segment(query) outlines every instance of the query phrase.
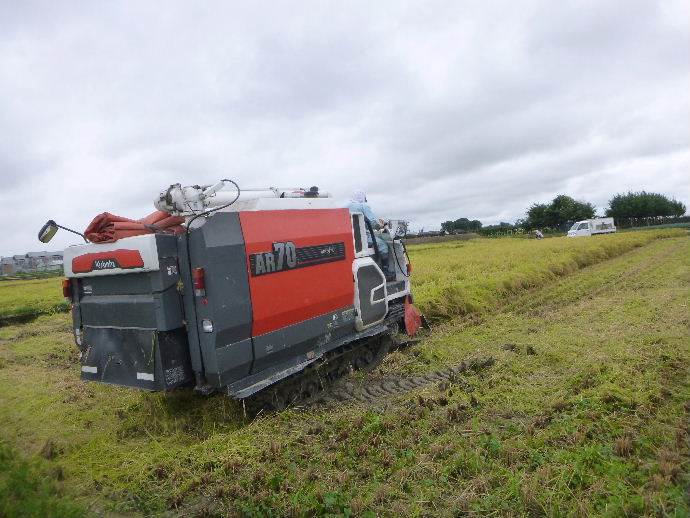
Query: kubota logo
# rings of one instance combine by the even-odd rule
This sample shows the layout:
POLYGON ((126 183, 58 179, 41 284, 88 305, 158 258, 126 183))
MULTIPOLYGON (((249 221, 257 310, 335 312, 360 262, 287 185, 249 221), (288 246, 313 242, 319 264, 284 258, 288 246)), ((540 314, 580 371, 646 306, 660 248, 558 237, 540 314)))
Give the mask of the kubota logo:
POLYGON ((142 268, 145 266, 142 256, 138 250, 122 249, 113 250, 98 252, 87 253, 77 256, 72 259, 72 271, 75 273, 87 273, 93 271, 115 269, 125 269, 142 268))
POLYGON ((119 268, 119 264, 113 259, 101 259, 93 261, 93 270, 99 270, 119 268))

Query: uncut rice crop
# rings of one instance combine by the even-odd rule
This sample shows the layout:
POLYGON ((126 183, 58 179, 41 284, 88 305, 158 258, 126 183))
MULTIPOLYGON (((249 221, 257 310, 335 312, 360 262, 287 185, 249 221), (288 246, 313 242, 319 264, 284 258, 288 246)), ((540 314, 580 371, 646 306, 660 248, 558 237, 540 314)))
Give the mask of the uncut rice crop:
MULTIPOLYGON (((578 269, 616 256, 660 238, 685 235, 687 231, 679 229, 662 229, 574 239, 560 238, 537 240, 518 238, 480 239, 408 246, 414 269, 412 284, 416 302, 428 318, 439 320, 463 315, 478 314, 497 306, 504 298, 525 290, 538 287, 578 269)), ((69 306, 62 297, 59 276, 45 279, 6 281, 0 282, 0 319, 17 316, 46 314, 67 310, 69 306)))

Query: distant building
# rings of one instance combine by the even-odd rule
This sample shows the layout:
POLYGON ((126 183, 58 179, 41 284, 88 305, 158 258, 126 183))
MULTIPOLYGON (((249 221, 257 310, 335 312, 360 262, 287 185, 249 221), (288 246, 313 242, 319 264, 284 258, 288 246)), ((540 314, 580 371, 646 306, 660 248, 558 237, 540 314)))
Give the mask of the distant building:
POLYGON ((33 273, 45 271, 54 271, 61 270, 63 266, 63 256, 62 252, 29 252, 23 255, 16 255, 9 257, 0 257, 1 275, 11 275, 19 273, 33 273))
POLYGON ((2 257, 0 260, 0 274, 5 275, 9 275, 15 272, 15 263, 13 257, 2 257))

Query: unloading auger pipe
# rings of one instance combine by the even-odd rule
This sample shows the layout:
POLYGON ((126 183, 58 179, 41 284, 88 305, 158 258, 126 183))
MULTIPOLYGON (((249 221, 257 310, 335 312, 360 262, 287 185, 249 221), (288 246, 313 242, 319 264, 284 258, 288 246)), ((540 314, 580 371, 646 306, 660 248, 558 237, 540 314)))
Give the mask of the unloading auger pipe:
MULTIPOLYGON (((178 183, 169 186, 166 190, 162 191, 154 202, 154 206, 159 210, 175 215, 189 216, 202 213, 211 208, 222 206, 233 200, 235 193, 222 190, 228 182, 221 181, 216 184, 203 186, 198 185, 190 186, 182 186, 178 183)), ((242 199, 266 197, 287 198, 297 198, 310 197, 327 198, 331 197, 330 193, 320 191, 315 187, 308 189, 287 187, 289 188, 266 187, 268 188, 256 188, 242 189, 243 193, 249 192, 254 195, 242 199)))

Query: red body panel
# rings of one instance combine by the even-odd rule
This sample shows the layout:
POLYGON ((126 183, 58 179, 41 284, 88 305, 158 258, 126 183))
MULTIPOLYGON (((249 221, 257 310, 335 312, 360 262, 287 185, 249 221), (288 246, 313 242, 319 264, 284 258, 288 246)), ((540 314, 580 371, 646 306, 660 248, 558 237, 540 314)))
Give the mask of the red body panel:
POLYGON ((250 290, 253 313, 252 336, 257 336, 354 304, 354 284, 352 272, 354 249, 350 212, 346 209, 309 209, 301 210, 250 211, 240 213, 240 220, 245 241, 250 290), (288 269, 263 272, 255 265, 255 256, 272 252, 275 243, 293 243, 296 250, 296 265, 288 269))
POLYGON ((138 250, 124 249, 118 249, 116 250, 83 254, 72 259, 72 271, 75 273, 87 273, 93 271, 95 261, 115 261, 112 266, 105 264, 106 268, 99 268, 102 269, 117 268, 126 269, 144 267, 144 262, 140 253, 138 250))

